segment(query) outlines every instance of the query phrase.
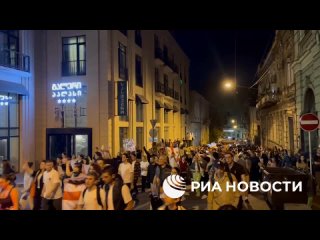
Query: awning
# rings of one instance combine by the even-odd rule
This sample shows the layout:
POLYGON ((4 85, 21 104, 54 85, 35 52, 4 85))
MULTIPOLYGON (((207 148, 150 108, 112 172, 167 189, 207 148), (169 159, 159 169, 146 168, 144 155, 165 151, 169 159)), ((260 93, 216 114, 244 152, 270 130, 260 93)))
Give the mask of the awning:
POLYGON ((0 81, 0 92, 20 94, 21 95, 25 95, 27 96, 29 94, 26 88, 21 84, 14 83, 1 80, 0 81))
POLYGON ((181 114, 185 114, 185 111, 182 107, 181 110, 181 114))
POLYGON ((149 102, 144 96, 137 94, 136 95, 136 100, 142 101, 140 102, 143 104, 148 104, 149 102))
POLYGON ((173 107, 173 112, 179 112, 178 106, 177 108, 174 104, 173 107))
POLYGON ((170 111, 173 110, 172 106, 168 105, 170 104, 164 103, 164 107, 166 111, 170 111))
POLYGON ((157 109, 162 108, 166 107, 164 105, 164 103, 163 105, 160 101, 156 100, 155 99, 155 104, 157 109))

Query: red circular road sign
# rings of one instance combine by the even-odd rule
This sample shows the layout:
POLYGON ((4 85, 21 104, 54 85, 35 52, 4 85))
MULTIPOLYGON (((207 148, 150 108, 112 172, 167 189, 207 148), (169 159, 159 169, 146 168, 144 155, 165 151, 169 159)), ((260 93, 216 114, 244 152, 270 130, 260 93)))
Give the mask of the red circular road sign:
POLYGON ((309 113, 302 115, 300 119, 300 127, 305 131, 312 131, 316 130, 319 126, 319 121, 318 117, 315 114, 309 113))

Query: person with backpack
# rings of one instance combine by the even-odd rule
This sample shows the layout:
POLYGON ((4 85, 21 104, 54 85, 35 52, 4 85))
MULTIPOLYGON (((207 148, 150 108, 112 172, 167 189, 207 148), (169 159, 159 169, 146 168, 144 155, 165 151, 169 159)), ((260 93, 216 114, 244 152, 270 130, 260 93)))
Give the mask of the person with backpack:
POLYGON ((131 195, 129 187, 123 181, 120 175, 116 174, 116 170, 113 167, 109 166, 104 169, 102 173, 102 179, 105 184, 106 202, 106 209, 109 210, 132 210, 134 207, 134 202, 131 195))
POLYGON ((230 188, 228 192, 227 190, 227 184, 228 182, 230 186, 234 183, 238 184, 237 183, 237 180, 235 176, 229 172, 227 167, 223 162, 219 161, 218 161, 214 163, 215 172, 213 177, 211 180, 211 189, 217 181, 221 189, 221 191, 217 189, 218 190, 211 191, 209 192, 207 200, 208 206, 208 210, 217 210, 221 207, 225 205, 231 205, 235 207, 237 207, 239 202, 240 194, 239 190, 236 188, 235 192, 231 189, 230 188))
POLYGON ((99 176, 96 172, 92 171, 87 174, 87 177, 85 181, 86 188, 81 193, 77 208, 79 210, 105 210, 106 208, 106 194, 104 189, 97 186, 99 178, 99 176))

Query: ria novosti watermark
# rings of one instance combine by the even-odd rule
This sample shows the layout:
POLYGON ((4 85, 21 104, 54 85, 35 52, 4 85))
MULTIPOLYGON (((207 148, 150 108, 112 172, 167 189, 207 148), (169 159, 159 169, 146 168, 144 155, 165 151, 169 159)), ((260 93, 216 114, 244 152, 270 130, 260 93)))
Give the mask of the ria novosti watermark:
MULTIPOLYGON (((253 192, 267 192, 271 191, 278 192, 284 191, 285 192, 302 192, 302 182, 300 181, 297 182, 293 181, 276 181, 272 183, 265 181, 260 182, 252 181, 248 183, 243 181, 239 182, 233 182, 227 181, 222 188, 217 180, 213 185, 211 182, 203 183, 192 181, 191 184, 191 192, 197 191, 200 187, 200 192, 227 191, 237 191, 244 192, 248 191, 253 192)), ((165 180, 163 184, 163 188, 164 192, 168 197, 173 198, 177 198, 182 197, 186 190, 186 182, 181 176, 177 175, 169 175, 165 180)))
POLYGON ((285 181, 276 181, 272 183, 265 181, 260 182, 252 181, 249 183, 242 181, 238 183, 234 182, 230 183, 231 182, 226 182, 225 186, 223 187, 220 186, 219 182, 214 182, 214 185, 209 182, 205 183, 201 182, 201 183, 192 181, 194 182, 191 182, 191 190, 192 192, 200 188, 201 191, 206 192, 221 191, 219 192, 226 191, 237 191, 244 192, 248 191, 253 192, 267 192, 271 191, 278 192, 284 191, 285 192, 294 192, 299 191, 297 192, 302 192, 302 183, 301 181, 297 182, 285 181))

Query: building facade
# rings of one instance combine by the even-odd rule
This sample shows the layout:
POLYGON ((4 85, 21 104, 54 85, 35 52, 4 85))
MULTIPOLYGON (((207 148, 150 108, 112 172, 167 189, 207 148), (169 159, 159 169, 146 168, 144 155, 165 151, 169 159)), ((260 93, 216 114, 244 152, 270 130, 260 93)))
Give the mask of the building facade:
POLYGON ((35 48, 34 36, 35 32, 31 30, 25 30, 21 31, 15 30, 0 30, 0 164, 2 160, 10 160, 11 165, 18 171, 21 169, 21 159, 28 161, 33 161, 35 157, 35 100, 34 96, 35 86, 35 77, 34 46, 35 48))
POLYGON ((194 138, 193 143, 193 144, 197 146, 197 145, 208 144, 209 142, 209 137, 210 115, 210 105, 208 101, 201 95, 197 92, 193 90, 191 91, 190 92, 190 132, 193 133, 194 138))
MULTIPOLYGON (((320 30, 294 30, 294 45, 295 57, 292 66, 293 74, 296 85, 296 117, 298 120, 303 113, 313 113, 319 116, 320 106, 320 30)), ((297 128, 298 138, 298 148, 309 152, 308 134, 300 129, 298 124, 297 128)), ((311 143, 312 151, 314 151, 319 144, 319 130, 311 132, 311 143)))
POLYGON ((184 139, 187 131, 189 108, 189 60, 168 31, 156 30, 52 30, 48 31, 36 31, 36 86, 35 94, 36 110, 35 114, 36 118, 36 157, 37 161, 48 158, 56 158, 60 153, 65 152, 69 155, 81 153, 85 155, 91 155, 96 147, 104 146, 114 156, 122 150, 124 139, 133 139, 136 147, 140 149, 144 146, 151 147, 152 141, 184 139), (154 131, 151 123, 152 119, 157 120, 154 131))
POLYGON ((290 30, 286 30, 284 31, 276 31, 275 37, 272 46, 263 62, 259 66, 257 73, 257 80, 256 84, 258 87, 257 115, 260 125, 261 132, 260 133, 262 146, 272 148, 274 147, 283 148, 293 152, 298 148, 298 131, 297 133, 298 120, 296 112, 296 104, 295 81, 292 69, 292 65, 294 62, 295 55, 294 40, 294 31, 290 30))

